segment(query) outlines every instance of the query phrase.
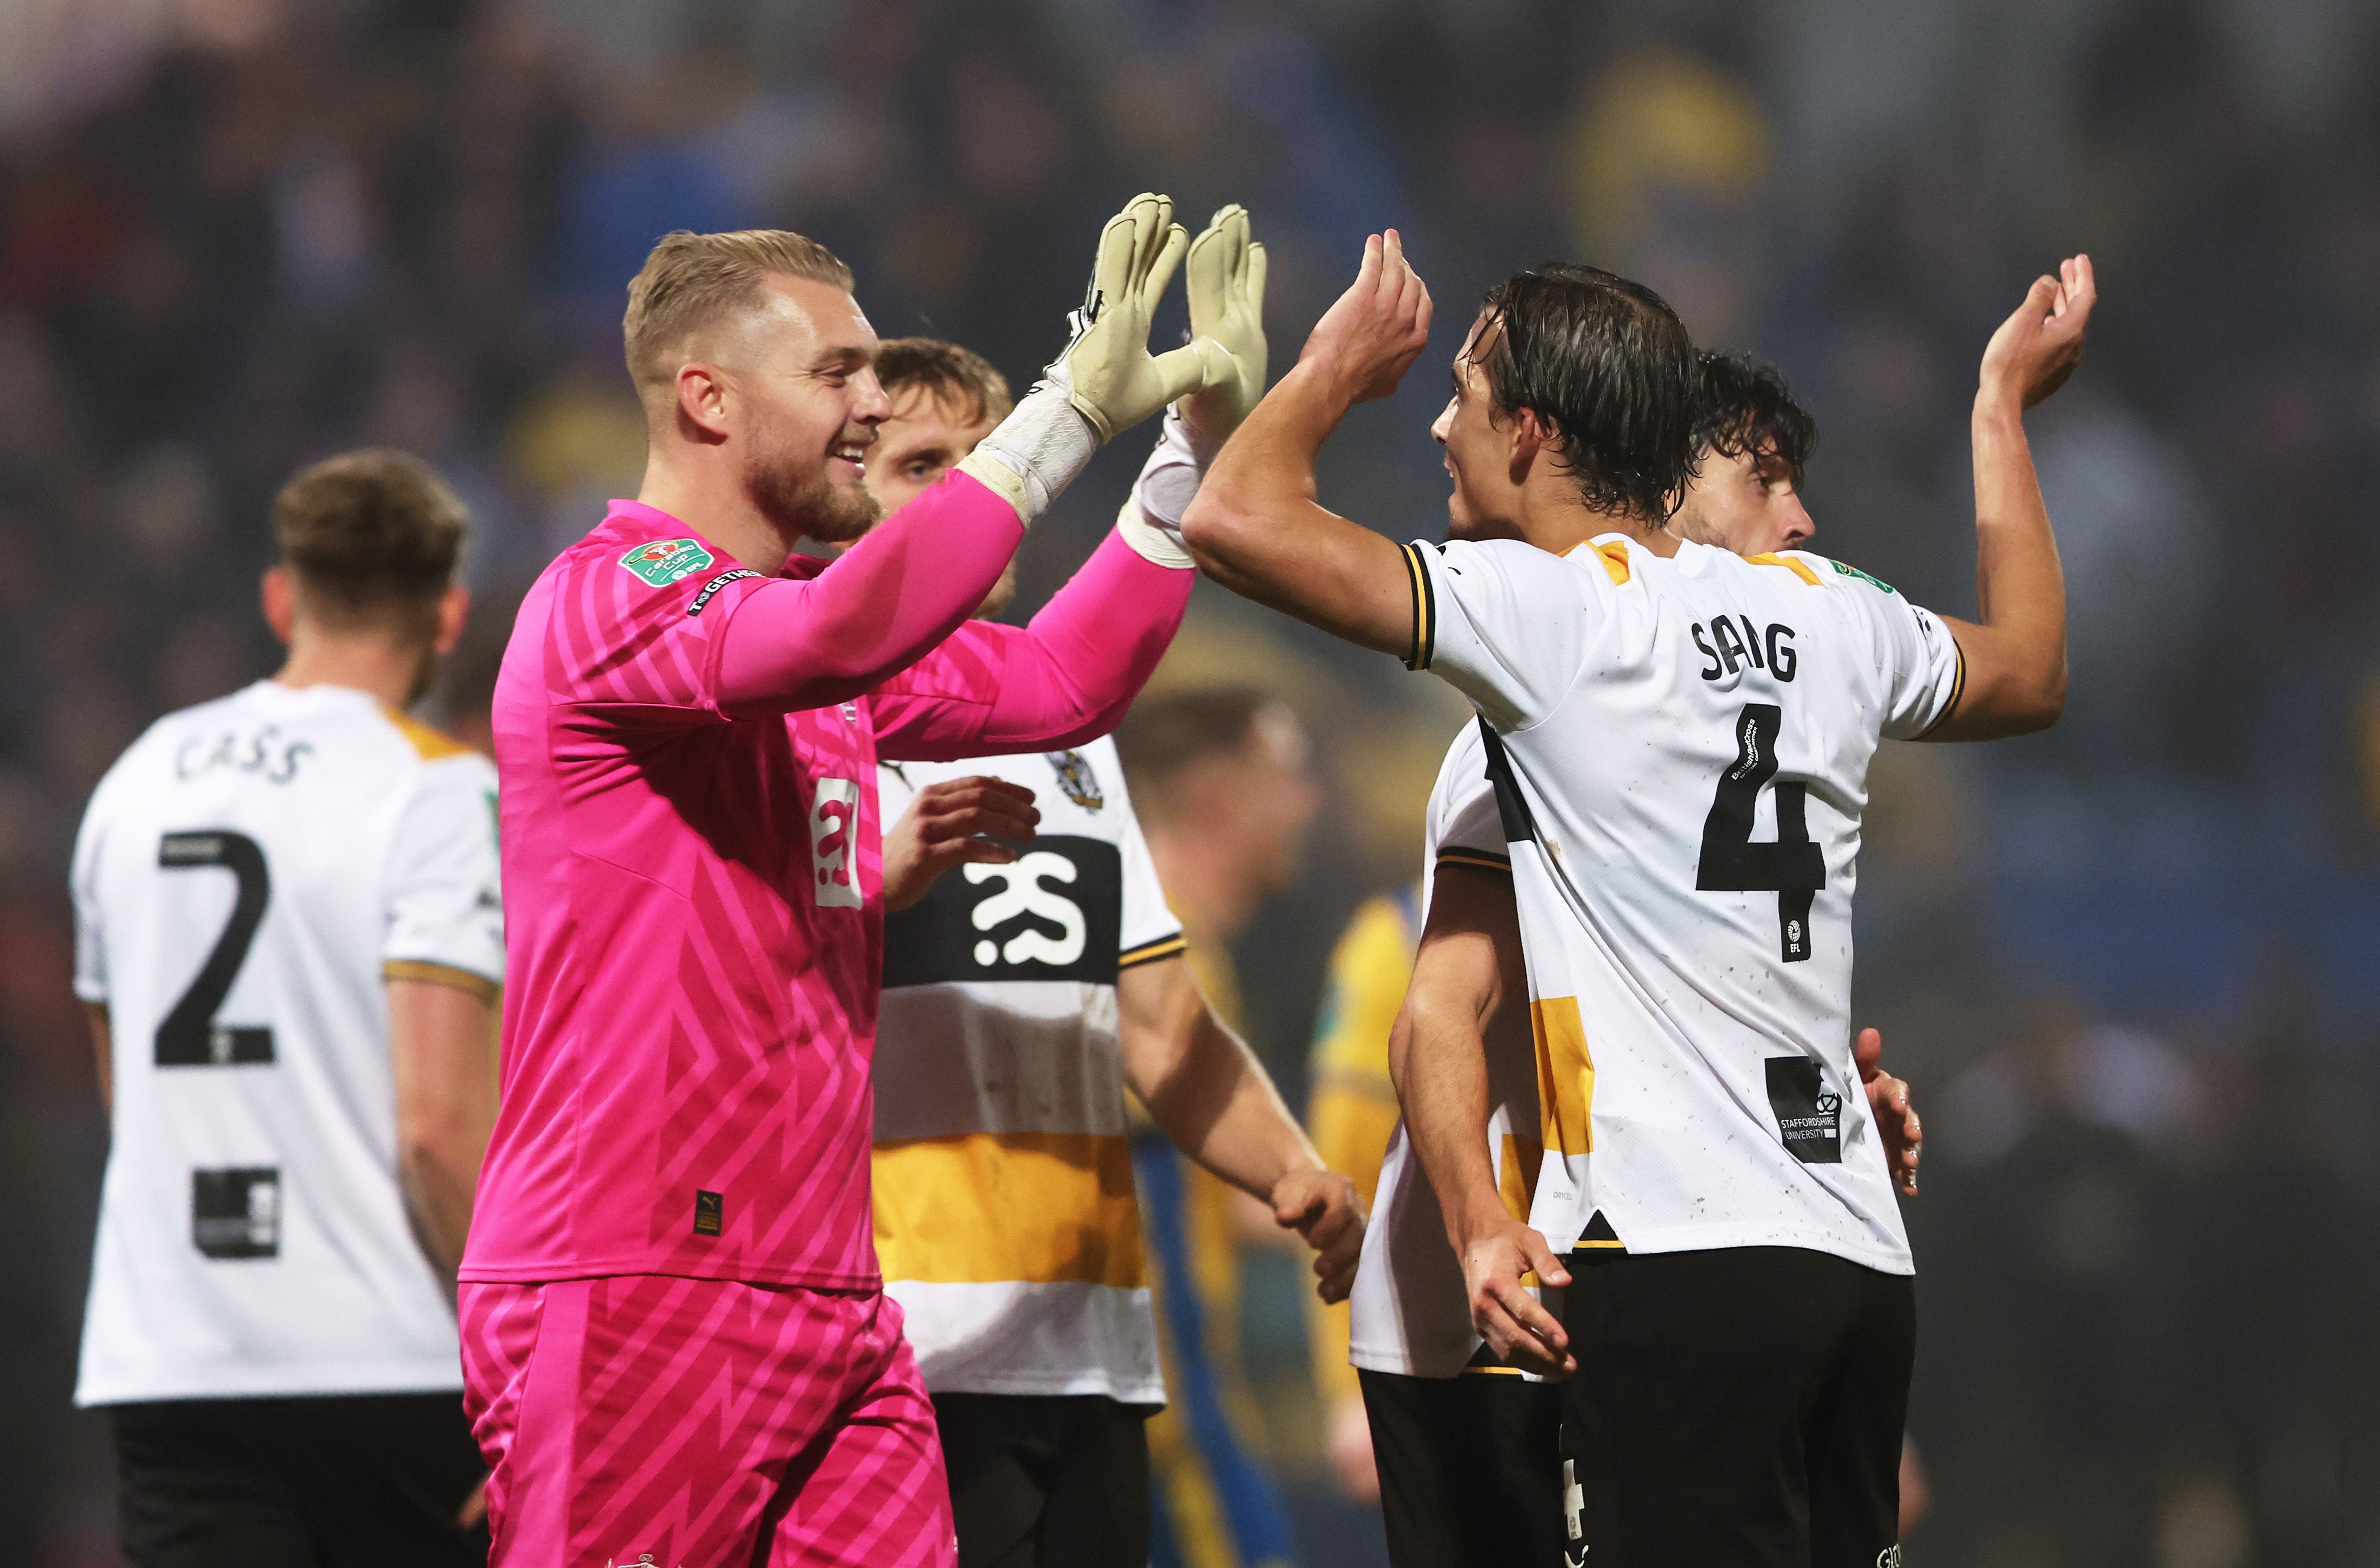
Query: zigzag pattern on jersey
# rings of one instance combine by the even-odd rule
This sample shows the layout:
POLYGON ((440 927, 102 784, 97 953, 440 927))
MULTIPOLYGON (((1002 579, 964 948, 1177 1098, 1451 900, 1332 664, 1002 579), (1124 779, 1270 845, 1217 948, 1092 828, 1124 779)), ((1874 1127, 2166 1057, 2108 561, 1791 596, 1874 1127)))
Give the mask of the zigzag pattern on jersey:
MULTIPOLYGON (((568 699, 679 706, 697 706, 704 691, 703 675, 715 629, 727 624, 729 604, 715 602, 704 617, 684 616, 683 604, 700 585, 690 584, 657 589, 611 565, 608 542, 573 561, 556 592, 557 635, 548 643, 547 684, 550 690, 568 699)), ((742 585, 731 585, 719 598, 726 600, 742 585)))
POLYGON ((492 1562, 635 1562, 647 1551, 656 1564, 798 1560, 905 1564, 948 1563, 953 1536, 930 1404, 901 1341, 898 1308, 878 1298, 653 1276, 629 1276, 549 1286, 468 1286, 463 1300, 465 1353, 475 1387, 504 1391, 469 1414, 491 1469, 491 1521, 498 1540, 492 1562), (832 1428, 823 1455, 809 1466, 795 1464, 832 1428), (791 1477, 799 1497, 779 1495, 791 1477))
MULTIPOLYGON (((482 1194, 493 1233, 474 1247, 475 1278, 562 1278, 576 1272, 674 1272, 861 1290, 877 1282, 867 1197, 869 1081, 881 932, 873 735, 864 706, 855 703, 728 724, 706 715, 716 636, 735 595, 757 590, 755 579, 731 582, 699 619, 682 613, 695 583, 657 590, 613 565, 611 529, 552 567, 538 673, 546 723, 505 796, 507 874, 531 894, 516 903, 522 972, 507 1002, 507 1100, 482 1194), (820 846, 830 838, 866 905, 820 907, 820 846), (828 824, 811 820, 822 779, 845 781, 851 810, 828 824), (695 1233, 698 1192, 722 1195, 719 1234, 695 1233), (680 723, 649 711, 626 729, 603 711, 613 703, 683 711, 680 723), (566 877, 539 860, 567 855, 566 877)), ((521 700, 500 682, 499 707, 521 700)))

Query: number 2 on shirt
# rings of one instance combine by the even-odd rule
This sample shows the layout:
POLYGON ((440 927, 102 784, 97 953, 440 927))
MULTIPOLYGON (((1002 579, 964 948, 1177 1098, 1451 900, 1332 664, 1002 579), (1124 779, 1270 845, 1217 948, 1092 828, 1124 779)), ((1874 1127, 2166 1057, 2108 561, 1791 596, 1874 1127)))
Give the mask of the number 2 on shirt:
POLYGON ((1786 962, 1806 961, 1811 955, 1810 915, 1815 893, 1825 886, 1826 869, 1822 847, 1809 840, 1805 819, 1805 784, 1799 782, 1779 783, 1775 785, 1777 840, 1756 843, 1751 839, 1757 797, 1778 772, 1777 750, 1782 711, 1775 704, 1747 703, 1734 723, 1738 757, 1721 774, 1705 826, 1697 871, 1697 891, 1777 892, 1782 959, 1786 962))

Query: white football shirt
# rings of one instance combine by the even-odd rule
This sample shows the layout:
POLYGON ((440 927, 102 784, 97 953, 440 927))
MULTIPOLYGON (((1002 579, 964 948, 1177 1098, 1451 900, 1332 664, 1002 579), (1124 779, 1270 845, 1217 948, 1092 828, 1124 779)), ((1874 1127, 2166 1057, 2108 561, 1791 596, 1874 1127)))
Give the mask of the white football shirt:
POLYGON ((113 1124, 76 1397, 81 1405, 184 1398, 437 1391, 461 1387, 455 1320, 445 1290, 416 1240, 398 1178, 385 976, 430 978, 494 993, 504 973, 492 767, 482 758, 352 689, 264 683, 160 720, 109 770, 89 804, 73 857, 78 994, 108 1012, 113 1044, 113 1124))
POLYGON ((1760 1246, 1803 1246, 1901 1274, 1912 1268, 1883 1150, 1851 1057, 1852 906, 1869 762, 1881 737, 1919 737, 1953 708, 1964 665, 1941 621, 1864 574, 1805 552, 1747 558, 1687 542, 1670 559, 1609 534, 1554 559, 1518 541, 1407 545, 1416 615, 1412 666, 1434 671, 1469 697, 1495 732, 1488 754, 1506 823, 1529 978, 1545 1154, 1531 1221, 1559 1252, 1595 1227, 1637 1253, 1760 1246))
MULTIPOLYGON (((1484 1341, 1473 1331, 1461 1264, 1449 1246, 1437 1197, 1400 1116, 1387 1148, 1351 1299, 1350 1360, 1357 1367, 1377 1371, 1439 1378, 1457 1376, 1477 1359, 1484 1341)), ((1425 914, 1438 868, 1453 863, 1509 877, 1510 864, 1480 727, 1467 725, 1449 748, 1427 808, 1425 845, 1425 914)), ((1488 1042, 1488 1142, 1495 1178, 1509 1210, 1525 1222, 1542 1153, 1534 1054, 1526 1050, 1500 1053, 1493 1039, 1488 1042)))
POLYGON ((930 784, 974 775, 998 776, 1034 791, 1039 834, 1011 865, 965 864, 942 874, 920 904, 886 917, 884 988, 875 1055, 874 1216, 880 1262, 929 1390, 939 1392, 1106 1395, 1129 1404, 1163 1404, 1165 1394, 1134 1181, 1118 1038, 1117 977, 1123 968, 1183 954, 1186 944, 1163 896, 1110 738, 1074 750, 880 767, 882 820, 892 824, 930 784))

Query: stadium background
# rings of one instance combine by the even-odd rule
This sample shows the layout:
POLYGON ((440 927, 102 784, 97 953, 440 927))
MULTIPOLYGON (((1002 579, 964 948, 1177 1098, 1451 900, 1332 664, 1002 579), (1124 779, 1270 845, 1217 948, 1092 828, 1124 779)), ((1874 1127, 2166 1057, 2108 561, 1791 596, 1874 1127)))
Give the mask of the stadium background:
MULTIPOLYGON (((1101 217, 1135 188, 1170 190, 1188 220, 1241 199, 1270 249, 1275 367, 1349 275, 1366 228, 1400 225, 1442 309, 1437 343, 1399 399, 1363 411, 1327 455, 1325 499, 1402 537, 1439 533, 1446 484, 1424 432, 1469 301, 1510 267, 1551 253, 1597 261, 1663 289, 1702 342, 1750 345, 1781 363, 1823 420, 1808 492, 1821 548, 1952 612, 1973 607, 1964 416, 1983 341, 2036 271, 2078 248, 2095 255, 2105 295, 2085 371, 2033 427, 2072 592, 2073 701, 2058 731, 1991 748, 1888 748, 1879 760, 1861 906, 1861 1005, 1930 1114, 1925 1196, 1912 1206, 1925 1330, 1912 1425, 1933 1484, 1913 1561, 1980 1568, 2310 1568, 2380 1562, 2380 13, 2360 0, 0 0, 0 1552, 49 1568, 114 1562, 104 1434, 67 1407, 104 1130, 69 977, 67 850, 91 784, 150 718, 267 674, 274 655, 253 608, 269 494, 299 462, 366 440, 412 448, 454 476, 480 519, 470 578, 491 611, 638 479, 642 432, 617 355, 621 288, 661 230, 787 225, 842 252, 879 331, 952 336, 1025 381, 1055 344, 1101 217)), ((1459 711, 1442 689, 1203 588, 1164 682, 1251 678, 1282 692, 1311 726, 1332 795, 1297 881, 1238 945, 1256 1044, 1297 1102, 1324 956, 1358 897, 1412 874, 1419 802, 1459 711)), ((1377 1562, 1377 1534, 1327 1493, 1289 1257, 1251 1266, 1246 1349, 1311 1563, 1377 1562)), ((1139 460, 1127 439, 1034 535, 1021 614, 1092 547, 1139 460)))

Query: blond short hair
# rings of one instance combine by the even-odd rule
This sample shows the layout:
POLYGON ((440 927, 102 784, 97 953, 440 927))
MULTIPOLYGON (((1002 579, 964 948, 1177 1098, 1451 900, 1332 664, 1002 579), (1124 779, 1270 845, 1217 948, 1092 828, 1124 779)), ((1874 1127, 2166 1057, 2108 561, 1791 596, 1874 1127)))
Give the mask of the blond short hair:
POLYGON ((880 346, 874 368, 888 397, 915 387, 953 403, 975 419, 1000 420, 1014 408, 1013 396, 1006 378, 984 358, 960 346, 925 336, 885 340, 880 346))
POLYGON ((625 358, 631 374, 640 387, 672 376, 687 336, 728 311, 751 308, 760 301, 763 279, 773 274, 809 280, 848 291, 854 283, 850 268, 820 244, 796 233, 781 230, 751 230, 700 234, 682 230, 664 235, 629 286, 624 329, 625 358))

